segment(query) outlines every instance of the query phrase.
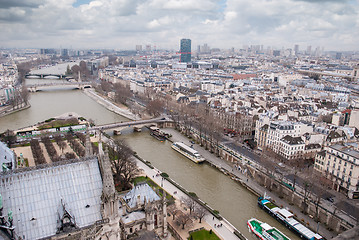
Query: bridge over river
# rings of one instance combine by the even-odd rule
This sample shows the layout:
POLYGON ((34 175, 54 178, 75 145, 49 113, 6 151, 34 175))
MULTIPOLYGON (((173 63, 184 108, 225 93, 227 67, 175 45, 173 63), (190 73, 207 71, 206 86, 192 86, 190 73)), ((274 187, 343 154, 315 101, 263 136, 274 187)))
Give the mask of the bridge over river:
POLYGON ((43 79, 46 78, 51 78, 55 77, 61 79, 68 77, 64 74, 60 74, 44 73, 30 73, 25 75, 26 78, 39 78, 43 79))
POLYGON ((39 83, 27 84, 25 85, 28 89, 31 92, 35 92, 39 90, 39 88, 45 88, 59 86, 67 86, 72 87, 78 89, 91 88, 92 86, 90 82, 65 82, 59 81, 57 82, 53 82, 45 83, 47 82, 39 83))
POLYGON ((164 124, 170 122, 172 123, 172 120, 168 119, 165 117, 157 117, 159 118, 155 118, 146 120, 138 120, 127 122, 114 123, 99 125, 89 128, 90 132, 92 130, 103 130, 116 129, 130 127, 137 127, 144 126, 148 124, 164 124))

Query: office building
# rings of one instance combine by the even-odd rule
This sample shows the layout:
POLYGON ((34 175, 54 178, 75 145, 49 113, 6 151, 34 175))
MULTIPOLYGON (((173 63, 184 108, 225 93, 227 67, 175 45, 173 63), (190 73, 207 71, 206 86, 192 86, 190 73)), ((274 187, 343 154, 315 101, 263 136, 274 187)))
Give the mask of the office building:
POLYGON ((180 58, 180 62, 191 62, 191 40, 189 39, 181 39, 180 44, 180 54, 181 54, 180 58))

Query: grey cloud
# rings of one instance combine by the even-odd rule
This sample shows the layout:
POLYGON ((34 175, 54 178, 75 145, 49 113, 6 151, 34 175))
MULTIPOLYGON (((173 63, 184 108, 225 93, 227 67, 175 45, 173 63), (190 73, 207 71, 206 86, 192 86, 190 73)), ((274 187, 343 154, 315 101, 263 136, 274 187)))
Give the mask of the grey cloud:
POLYGON ((42 1, 38 0, 1 0, 0 3, 0 9, 8 9, 14 7, 21 7, 36 8, 40 5, 42 1))
POLYGON ((11 23, 24 21, 26 16, 26 11, 22 9, 18 8, 13 8, 9 9, 0 9, 0 22, 6 22, 11 23))

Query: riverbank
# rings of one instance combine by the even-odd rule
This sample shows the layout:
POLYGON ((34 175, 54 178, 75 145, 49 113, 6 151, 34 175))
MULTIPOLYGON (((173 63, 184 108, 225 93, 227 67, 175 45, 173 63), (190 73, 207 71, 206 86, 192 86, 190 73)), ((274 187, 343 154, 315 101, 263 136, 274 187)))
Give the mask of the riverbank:
POLYGON ((101 96, 92 89, 85 89, 83 92, 88 96, 104 107, 110 111, 122 116, 123 116, 131 120, 140 120, 140 118, 134 114, 129 110, 125 108, 122 108, 116 105, 102 96, 101 96))
MULTIPOLYGON (((187 239, 189 236, 189 231, 190 231, 199 227, 204 227, 208 230, 213 230, 221 239, 228 240, 237 240, 241 239, 246 240, 248 239, 239 232, 231 223, 222 216, 218 214, 213 214, 214 210, 205 202, 198 198, 196 202, 200 205, 206 205, 206 216, 201 220, 205 222, 203 225, 199 225, 198 219, 193 221, 193 225, 186 227, 183 231, 180 226, 179 230, 176 227, 176 232, 180 235, 181 239, 187 239)), ((137 165, 140 170, 141 168, 141 175, 146 176, 156 183, 157 185, 162 187, 166 191, 172 195, 181 205, 182 210, 188 210, 183 201, 183 199, 189 197, 189 191, 174 180, 169 177, 163 178, 160 173, 163 172, 149 163, 148 160, 142 158, 143 156, 136 153, 134 157, 137 165)), ((112 146, 114 145, 114 139, 108 135, 104 134, 101 138, 103 142, 112 146)))
POLYGON ((4 107, 0 108, 0 118, 11 114, 14 113, 27 109, 31 107, 30 103, 27 103, 26 105, 16 109, 11 108, 7 107, 4 107))
MULTIPOLYGON (((270 191, 266 188, 258 183, 253 179, 247 176, 246 172, 239 170, 232 164, 216 156, 197 144, 193 144, 193 148, 199 152, 206 160, 208 164, 214 167, 226 175, 230 177, 235 181, 257 196, 262 196, 267 192, 267 197, 270 191)), ((270 193, 270 197, 275 201, 277 205, 286 207, 292 210, 296 214, 298 219, 302 219, 311 226, 312 230, 313 230, 319 226, 319 230, 318 233, 328 240, 337 235, 333 232, 331 232, 322 226, 320 226, 311 218, 307 215, 303 214, 299 208, 289 204, 275 194, 270 193)), ((188 142, 190 139, 183 135, 179 132, 177 130, 168 128, 169 129, 163 129, 166 133, 170 133, 172 136, 171 141, 188 142)))
MULTIPOLYGON (((142 161, 136 157, 136 162, 138 167, 144 171, 144 174, 157 184, 157 185, 162 187, 166 191, 170 193, 176 193, 172 196, 182 203, 183 198, 188 198, 188 195, 183 191, 183 187, 179 188, 175 185, 181 186, 177 183, 173 185, 174 180, 170 179, 168 180, 164 178, 159 175, 160 172, 161 171, 155 168, 151 168, 142 161)), ((218 218, 209 212, 208 212, 202 221, 206 223, 205 225, 209 226, 212 231, 213 231, 224 240, 230 240, 247 239, 243 236, 242 238, 237 237, 234 232, 238 230, 224 218, 218 218), (215 227, 217 226, 223 226, 221 227, 215 227)), ((189 236, 187 229, 186 231, 178 231, 182 239, 187 239, 189 236)), ((184 191, 188 192, 187 190, 184 191)))

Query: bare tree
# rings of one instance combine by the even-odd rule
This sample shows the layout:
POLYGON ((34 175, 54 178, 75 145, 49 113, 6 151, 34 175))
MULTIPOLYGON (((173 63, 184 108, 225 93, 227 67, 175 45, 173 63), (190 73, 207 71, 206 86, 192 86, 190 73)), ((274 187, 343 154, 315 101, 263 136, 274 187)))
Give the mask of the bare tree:
POLYGON ((25 79, 25 75, 29 73, 31 68, 31 67, 30 63, 26 62, 28 63, 23 63, 17 64, 18 74, 18 81, 19 83, 23 83, 25 79))
POLYGON ((198 204, 197 204, 195 208, 194 214, 199 218, 199 223, 201 223, 203 217, 204 218, 206 216, 207 212, 207 210, 203 207, 198 204))
POLYGON ((78 79, 79 76, 78 76, 80 72, 81 75, 80 70, 81 70, 79 66, 77 65, 73 65, 71 68, 71 70, 72 74, 75 79, 78 79))
POLYGON ((191 197, 182 197, 181 199, 184 203, 189 209, 190 210, 190 214, 191 216, 193 211, 194 211, 197 204, 195 200, 191 197))
POLYGON ((319 217, 319 208, 320 202, 323 197, 327 193, 327 189, 332 185, 332 182, 327 178, 312 168, 312 172, 313 191, 315 194, 315 200, 314 202, 316 211, 315 212, 315 217, 318 221, 319 217))
POLYGON ((164 106, 164 102, 158 99, 156 99, 148 102, 146 106, 146 111, 151 115, 156 117, 160 116, 160 115, 163 111, 164 106))
POLYGON ((27 105, 29 98, 30 97, 29 92, 26 86, 24 85, 22 85, 20 90, 19 91, 20 96, 22 100, 25 104, 26 105, 27 105))
POLYGON ((122 85, 124 84, 119 83, 115 83, 114 86, 115 95, 115 99, 114 100, 118 103, 124 104, 125 105, 127 104, 127 100, 132 97, 132 94, 129 88, 129 87, 122 85))
POLYGON ((307 176, 305 177, 303 182, 304 194, 302 206, 304 212, 306 212, 308 209, 309 203, 308 205, 309 198, 313 188, 313 181, 312 177, 311 172, 307 172, 307 176))
POLYGON ((138 169, 134 160, 133 156, 133 152, 132 150, 127 144, 124 140, 115 140, 116 148, 111 150, 110 153, 110 158, 114 161, 112 161, 114 172, 115 170, 115 179, 117 183, 119 183, 120 187, 124 190, 130 187, 130 183, 133 177, 135 177, 138 173, 138 169))
POLYGON ((187 213, 183 213, 181 214, 176 218, 176 222, 177 224, 182 226, 182 229, 184 229, 186 224, 187 224, 191 222, 192 222, 191 217, 191 215, 187 213))
POLYGON ((107 93, 111 91, 112 91, 113 87, 113 86, 110 82, 106 81, 101 81, 100 85, 102 90, 107 93))
POLYGON ((64 141, 62 137, 59 135, 55 135, 54 139, 57 144, 59 147, 62 153, 63 153, 63 151, 66 147, 67 145, 64 141))
POLYGON ((173 205, 168 206, 167 210, 168 210, 170 214, 172 214, 173 219, 172 217, 173 221, 174 220, 176 215, 180 213, 181 211, 177 209, 177 208, 176 204, 171 204, 173 205))

